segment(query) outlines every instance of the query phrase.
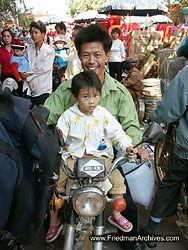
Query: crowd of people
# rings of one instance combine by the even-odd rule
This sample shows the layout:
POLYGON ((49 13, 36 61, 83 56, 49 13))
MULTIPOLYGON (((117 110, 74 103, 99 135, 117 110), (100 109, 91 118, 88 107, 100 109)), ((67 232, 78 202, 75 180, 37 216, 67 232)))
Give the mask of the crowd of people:
MULTIPOLYGON (((52 93, 53 87, 52 71, 54 70, 54 74, 56 78, 58 78, 57 82, 61 83, 71 78, 82 71, 82 67, 74 42, 75 35, 84 27, 77 24, 73 27, 71 37, 66 31, 66 25, 62 22, 56 24, 54 32, 47 30, 45 25, 40 21, 31 23, 29 33, 25 30, 22 32, 18 32, 13 29, 5 28, 2 32, 0 53, 1 85, 6 78, 12 78, 18 82, 18 90, 13 92, 22 97, 30 98, 33 104, 44 104, 45 99, 52 93), (33 53, 35 49, 37 53, 33 53), (55 75, 55 71, 59 73, 55 75)), ((125 50, 123 42, 118 39, 121 33, 120 28, 114 28, 111 33, 112 41, 112 46, 110 52, 110 57, 106 63, 107 69, 109 66, 109 75, 121 82, 124 84, 125 77, 122 78, 122 73, 125 72, 122 64, 125 59, 125 50)), ((141 95, 135 99, 134 90, 130 91, 138 111, 138 99, 141 95)), ((128 80, 131 75, 127 72, 126 80, 128 80)), ((140 80, 139 85, 143 84, 140 80)))
MULTIPOLYGON (((112 39, 107 31, 103 30, 96 24, 92 24, 87 27, 75 26, 72 31, 72 38, 67 37, 65 24, 60 23, 55 26, 57 34, 51 42, 43 42, 46 35, 46 26, 40 21, 30 23, 30 35, 33 42, 26 47, 23 52, 24 45, 21 41, 15 41, 13 32, 9 29, 4 29, 2 33, 3 45, 0 50, 1 84, 6 78, 11 78, 18 82, 19 90, 18 96, 31 99, 32 104, 42 104, 50 110, 50 114, 48 120, 49 124, 56 125, 63 130, 64 139, 66 144, 66 148, 65 152, 72 165, 76 158, 80 158, 87 157, 87 154, 106 158, 110 164, 114 157, 112 146, 112 139, 119 144, 120 149, 129 153, 132 157, 136 153, 140 156, 142 164, 149 159, 149 155, 146 149, 138 146, 136 151, 131 147, 141 141, 141 132, 138 119, 138 98, 142 98, 143 93, 142 78, 140 72, 132 67, 131 63, 124 62, 125 56, 122 45, 118 40, 120 34, 118 29, 112 30, 112 39), (61 82, 60 86, 52 93, 52 73, 54 66, 60 70, 61 82), (78 121, 83 133, 79 135, 76 131, 74 125, 78 126, 78 121), (80 147, 74 147, 74 137, 77 136, 76 141, 80 143, 80 147), (98 125, 102 127, 97 131, 97 127, 92 126, 93 119, 98 125), (29 64, 29 67, 21 69, 20 64, 29 64), (126 77, 122 80, 122 70, 126 73, 126 77), (106 66, 109 62, 109 75, 106 71, 106 66), (78 120, 75 123, 71 121, 76 116, 78 120), (13 60, 14 56, 17 59, 23 58, 23 62, 19 60, 13 60), (90 118, 90 127, 85 121, 90 118), (119 134, 113 129, 118 128, 119 134), (103 142, 102 151, 100 146, 101 142, 103 142), (96 130, 98 135, 96 140, 96 130), (69 126, 69 130, 65 126, 69 126), (121 141, 125 138, 124 142, 121 141)), ((108 220, 119 229, 121 234, 132 235, 138 235, 138 221, 137 208, 132 199, 126 178, 118 177, 121 174, 118 172, 117 176, 111 180, 112 187, 110 193, 115 197, 118 195, 124 197, 127 203, 127 207, 121 214, 113 210, 112 215, 108 220)), ((157 205, 159 204, 163 205, 167 199, 161 196, 159 190, 150 221, 143 234, 152 234, 155 230, 156 225, 160 220, 162 216, 168 216, 175 212, 175 208, 171 211, 164 211, 168 206, 158 212, 157 205)), ((50 242, 56 239, 62 229, 61 223, 58 216, 51 211, 50 226, 45 241, 50 242)), ((145 245, 141 242, 130 242, 121 242, 122 249, 145 249, 145 245)), ((164 184, 167 190, 169 190, 169 182, 173 177, 167 175, 168 181, 164 184)), ((157 112, 153 114, 154 119, 161 120, 157 112)), ((179 109, 180 116, 185 111, 179 109)), ((59 188, 62 180, 61 177, 58 184, 59 188)), ((182 163, 187 169, 187 162, 182 163)), ((188 105, 186 97, 185 104, 185 108, 188 105)), ((147 242, 149 247, 153 247, 153 245, 147 242)), ((158 112, 163 113, 162 107, 158 112)), ((168 118, 168 111, 165 117, 168 118)), ((184 166, 184 176, 186 171, 184 166)), ((166 195, 170 195, 166 190, 166 195)), ((165 98, 171 98, 170 95, 165 98)))
POLYGON ((30 98, 33 104, 44 104, 45 99, 52 93, 53 82, 52 75, 53 69, 57 68, 60 74, 59 82, 62 82, 70 78, 74 74, 81 72, 82 69, 80 61, 75 51, 74 42, 74 37, 77 31, 83 27, 75 25, 72 31, 72 41, 66 33, 66 27, 63 22, 59 23, 55 26, 56 30, 56 35, 52 39, 50 44, 46 38, 46 34, 47 32, 45 24, 40 21, 32 22, 30 26, 29 37, 29 41, 26 45, 22 36, 15 35, 11 29, 7 28, 3 29, 2 34, 2 44, 0 51, 1 85, 6 78, 11 78, 18 82, 18 90, 14 93, 21 97, 30 98))

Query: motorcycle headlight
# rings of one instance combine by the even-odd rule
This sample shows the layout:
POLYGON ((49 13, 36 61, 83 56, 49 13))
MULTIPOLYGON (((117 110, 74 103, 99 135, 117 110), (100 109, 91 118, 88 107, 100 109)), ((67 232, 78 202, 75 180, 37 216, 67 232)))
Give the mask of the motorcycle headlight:
POLYGON ((93 217, 98 215, 103 211, 105 207, 106 201, 105 197, 103 193, 100 189, 93 187, 87 187, 79 190, 78 189, 75 195, 73 195, 73 206, 75 210, 80 216, 93 217))

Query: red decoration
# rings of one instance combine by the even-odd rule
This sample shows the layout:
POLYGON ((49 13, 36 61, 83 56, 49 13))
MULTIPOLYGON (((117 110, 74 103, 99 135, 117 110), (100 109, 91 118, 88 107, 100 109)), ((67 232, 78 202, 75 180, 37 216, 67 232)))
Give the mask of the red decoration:
POLYGON ((178 5, 175 5, 171 7, 171 11, 169 12, 173 13, 176 13, 177 11, 180 7, 179 3, 178 5))

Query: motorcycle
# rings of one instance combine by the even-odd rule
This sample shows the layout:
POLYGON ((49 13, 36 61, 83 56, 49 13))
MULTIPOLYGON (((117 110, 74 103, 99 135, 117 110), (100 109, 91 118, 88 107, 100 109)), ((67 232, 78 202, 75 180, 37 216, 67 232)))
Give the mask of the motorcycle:
MULTIPOLYGON (((159 183, 160 183, 165 175, 168 168, 168 163, 170 156, 172 153, 175 147, 175 136, 176 122, 172 123, 170 123, 165 126, 163 132, 163 133, 158 140, 155 145, 154 152, 154 162, 157 175, 159 183)), ((187 180, 183 183, 182 187, 179 201, 177 209, 178 220, 177 218, 176 223, 187 240, 188 240, 188 180, 187 180)))
MULTIPOLYGON (((103 160, 95 158, 79 159, 76 161, 73 172, 69 167, 63 155, 62 156, 62 169, 72 183, 66 183, 70 186, 70 190, 67 195, 61 197, 67 202, 67 213, 66 215, 67 221, 65 230, 63 250, 86 249, 100 250, 104 249, 103 241, 91 241, 91 236, 105 236, 104 213, 107 202, 112 202, 113 206, 113 200, 106 195, 109 188, 105 189, 108 183, 108 178, 114 170, 124 163, 130 162, 130 158, 125 156, 121 156, 115 159, 109 171, 106 174, 106 169, 103 160)), ((141 142, 134 146, 135 147, 145 142, 153 143, 159 138, 161 127, 157 124, 152 123, 148 128, 143 135, 141 142)), ((134 160, 135 171, 137 169, 142 166, 139 159, 134 160)), ((131 172, 134 171, 132 168, 131 172)))

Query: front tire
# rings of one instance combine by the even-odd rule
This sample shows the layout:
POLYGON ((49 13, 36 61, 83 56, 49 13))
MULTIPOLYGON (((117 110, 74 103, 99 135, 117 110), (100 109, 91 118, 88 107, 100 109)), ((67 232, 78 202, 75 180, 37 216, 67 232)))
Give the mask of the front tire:
POLYGON ((155 168, 157 176, 159 182, 161 182, 164 177, 165 176, 168 169, 168 163, 170 156, 172 153, 174 147, 174 143, 171 137, 171 136, 164 134, 163 136, 159 138, 155 145, 154 154, 154 158, 155 168))

